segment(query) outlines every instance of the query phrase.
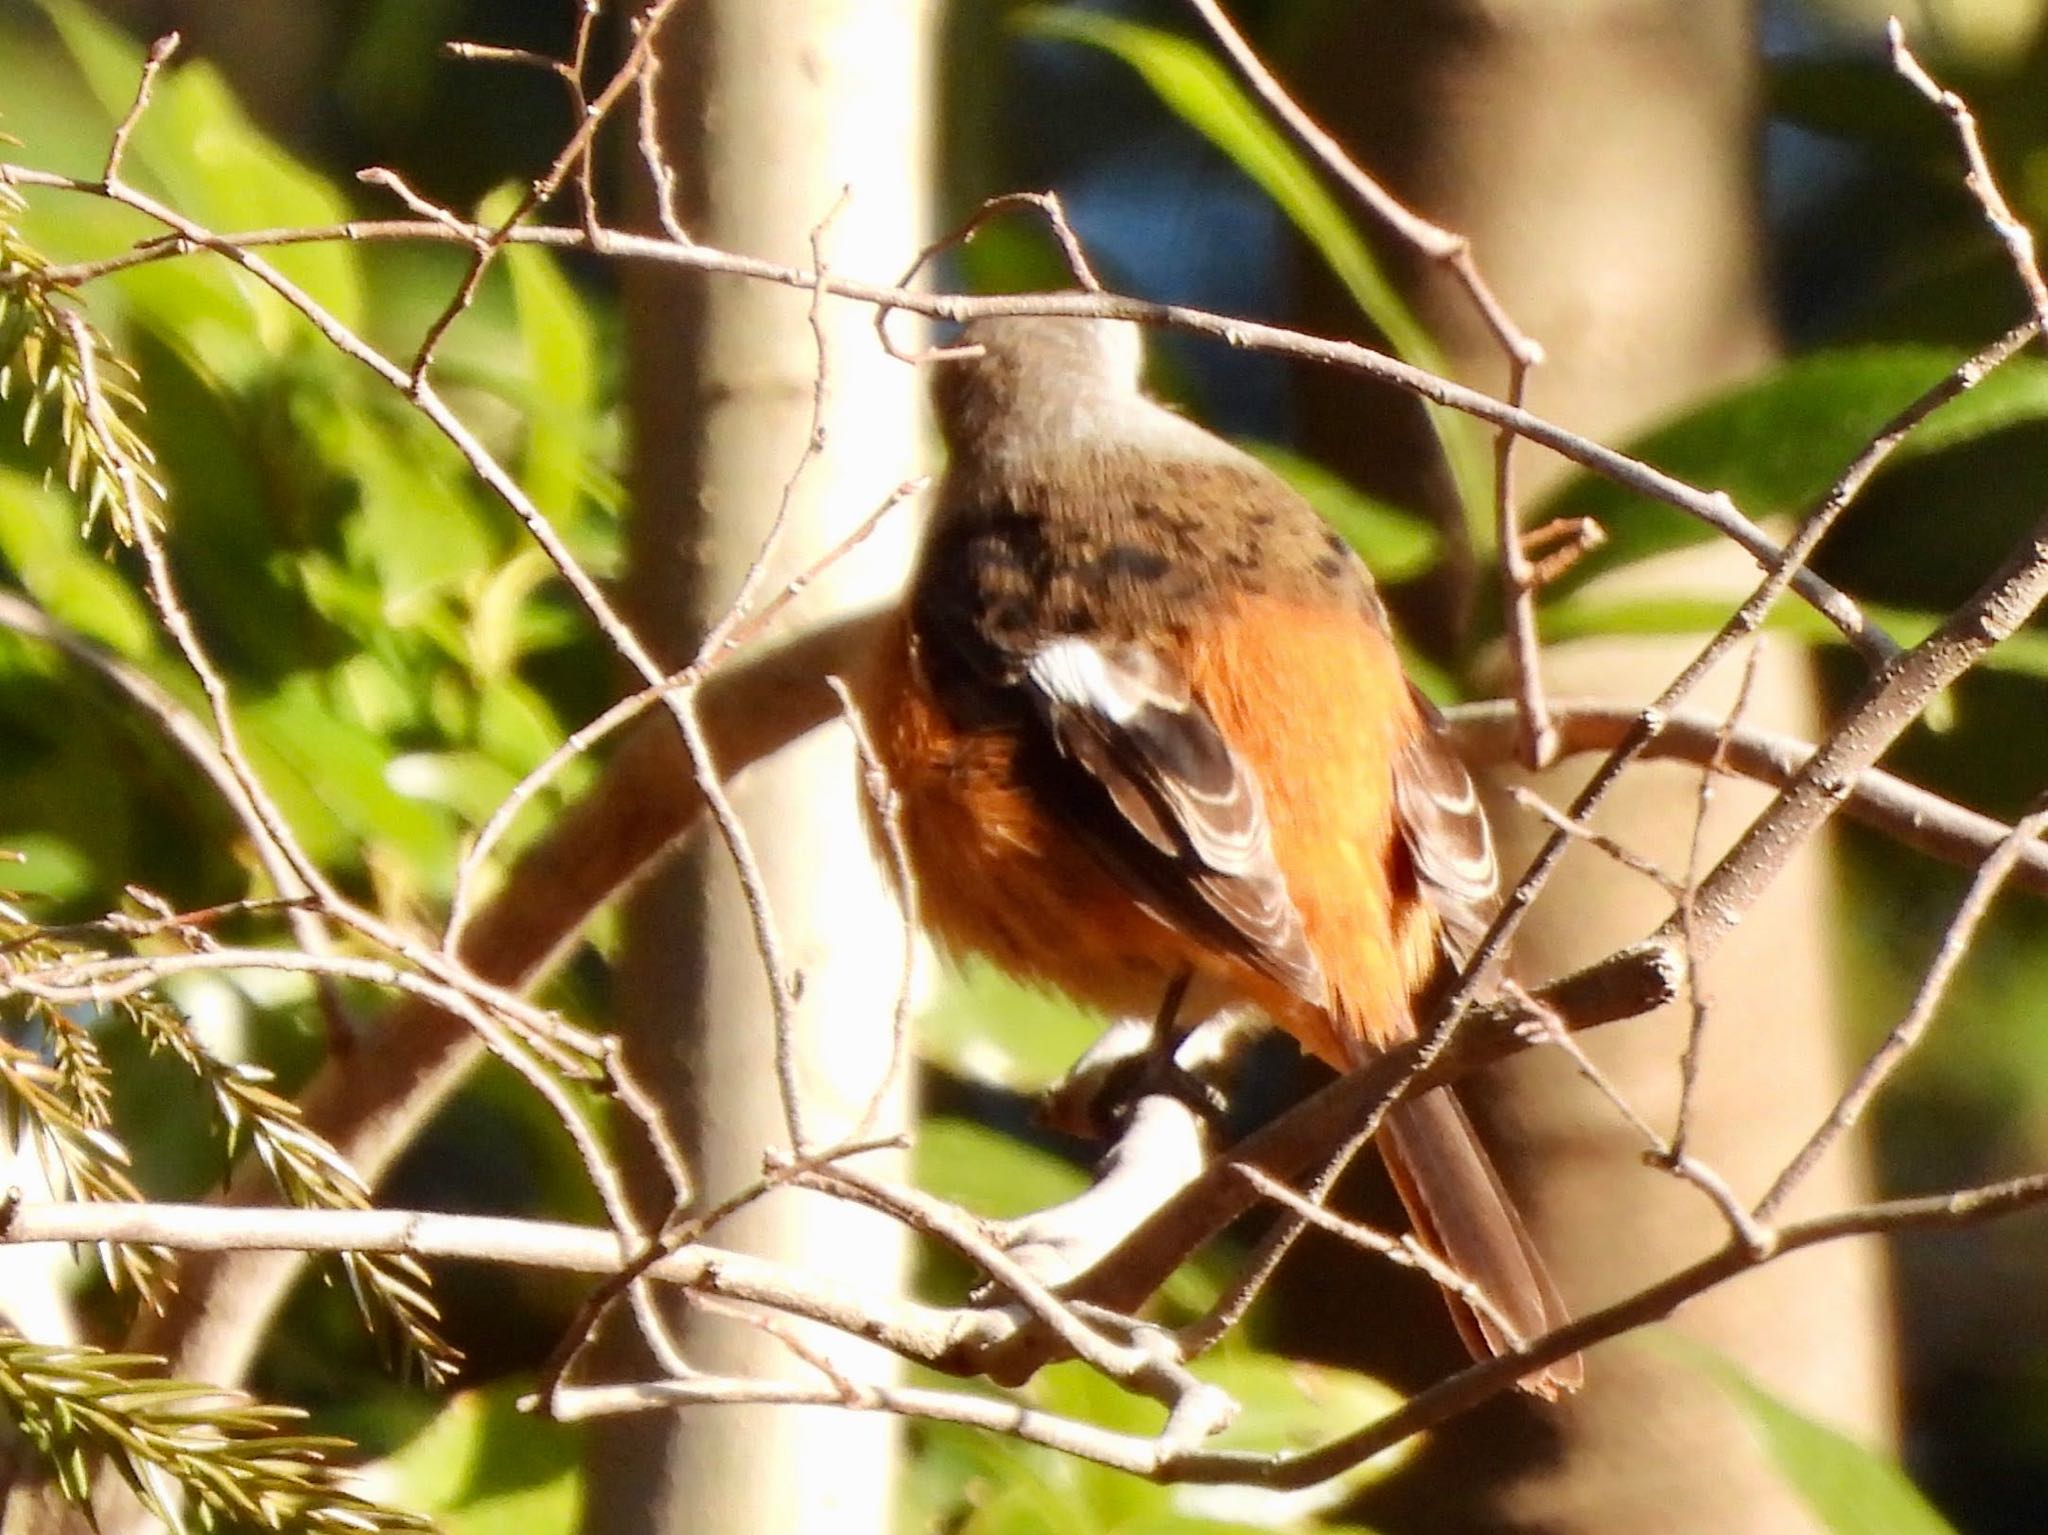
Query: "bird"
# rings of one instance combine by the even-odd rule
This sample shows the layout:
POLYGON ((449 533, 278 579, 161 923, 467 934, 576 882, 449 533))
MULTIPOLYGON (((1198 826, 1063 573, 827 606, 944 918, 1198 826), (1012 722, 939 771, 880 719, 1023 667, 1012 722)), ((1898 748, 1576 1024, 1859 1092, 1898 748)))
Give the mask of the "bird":
MULTIPOLYGON (((1155 1018, 1170 1030, 1249 1006, 1340 1073, 1417 1034, 1417 1002, 1474 953, 1499 900, 1495 845, 1471 776, 1447 742, 1441 716, 1407 678, 1367 565, 1294 489, 1260 461, 1144 392, 1144 336, 1134 323, 1090 317, 995 315, 971 320, 932 370, 931 396, 948 455, 904 602, 880 651, 868 718, 924 926, 948 955, 973 956, 1118 1019, 1155 1018)), ((1446 1289, 1456 1328, 1475 1359, 1499 1355, 1562 1324, 1568 1314, 1487 1153, 1449 1087, 1397 1101, 1376 1141, 1418 1239, 1478 1287, 1488 1304, 1477 1308, 1446 1289)), ((1550 1399, 1577 1387, 1584 1371, 1575 1355, 1525 1375, 1520 1388, 1550 1399)))

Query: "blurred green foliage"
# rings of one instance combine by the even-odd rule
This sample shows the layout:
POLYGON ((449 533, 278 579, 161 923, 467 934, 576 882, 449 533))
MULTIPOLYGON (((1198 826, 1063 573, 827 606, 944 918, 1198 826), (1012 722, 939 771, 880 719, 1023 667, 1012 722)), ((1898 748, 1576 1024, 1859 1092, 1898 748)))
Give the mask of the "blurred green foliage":
POLYGON ((1799 1413, 1727 1361, 1671 1334, 1657 1340, 1721 1383, 1746 1413, 1779 1469, 1830 1535, 1952 1535, 1952 1527, 1940 1517, 1895 1463, 1820 1422, 1799 1413))
MULTIPOLYGON (((150 263, 89 285, 82 302, 135 371, 141 424, 168 490, 165 536, 183 599, 230 684, 248 753, 308 852, 356 898, 405 920, 443 907, 464 840, 514 784, 610 695, 604 659, 549 566, 448 445, 378 378, 331 346, 265 284, 217 259, 150 263)), ((127 702, 40 642, 7 633, 0 644, 0 845, 24 856, 7 880, 46 919, 113 910, 131 883, 186 909, 268 893, 248 846, 207 783, 127 702)), ((617 571, 620 443, 612 317, 541 251, 507 252, 447 339, 436 375, 446 396, 600 575, 617 571)), ((249 120, 218 70, 195 58, 167 70, 122 166, 127 180, 203 225, 224 230, 328 225, 361 212, 359 198, 249 120)), ((81 533, 80 505, 49 483, 50 444, 23 441, 19 398, 0 415, 0 560, 6 582, 73 630, 137 667, 202 718, 204 698, 140 598, 137 560, 102 529, 81 533)), ((0 13, 0 119, 18 163, 92 177, 134 92, 141 49, 74 0, 0 13)), ((264 257, 343 326, 401 357, 463 280, 464 251, 328 242, 267 250, 264 257)), ((191 1196, 222 1176, 204 1097, 175 1068, 110 1034, 117 1117, 149 1194, 191 1196)), ((429 1196, 587 1216, 587 1198, 539 1165, 567 1165, 543 1112, 489 1076, 454 1110, 496 1175, 429 1196)), ((227 1051, 270 1062, 291 1082, 316 1063, 322 1027, 305 984, 257 976, 196 978, 167 988, 227 1051)), ((316 1282, 295 1303, 285 1336, 321 1346, 286 1349, 275 1366, 309 1406, 351 1402, 381 1367, 343 1288, 316 1282)), ((52 264, 107 255, 154 230, 92 197, 37 194, 12 224, 21 241, 52 264)), ((432 1399, 392 1387, 384 1415, 351 1426, 371 1446, 392 1444, 432 1399)), ((538 796, 500 854, 509 857, 588 780, 579 766, 538 796)), ((455 1322, 473 1358, 490 1365, 505 1348, 471 1308, 455 1322)), ((529 1292, 506 1315, 561 1317, 573 1297, 560 1285, 529 1292)), ((382 996, 343 991, 353 1006, 382 1006, 382 996)), ((475 1287, 455 1275, 456 1310, 475 1287)), ((449 1527, 490 1528, 468 1512, 449 1527)))
MULTIPOLYGON (((545 562, 434 431, 249 275, 215 259, 152 262, 91 284, 85 301, 129 361, 169 495, 168 538, 185 599, 230 679, 254 758, 310 852, 360 897, 394 915, 440 909, 464 838, 515 781, 608 696, 608 663, 545 562)), ((1764 516, 1807 507, 1878 424, 2019 315, 2017 288, 1966 198, 1944 127, 1877 62, 1837 53, 1777 65, 1774 107, 1849 157, 1810 219, 1820 247, 1870 275, 1856 299, 1795 318, 1802 345, 1782 367, 1651 431, 1629 449, 1764 516), (1840 230, 1905 190, 1913 206, 1848 262, 1840 230)), ((262 889, 248 851, 199 778, 117 700, 39 643, 0 632, 0 844, 26 856, 7 879, 52 916, 105 910, 132 881, 193 907, 262 889)), ((394 1451, 379 1474, 455 1531, 570 1529, 578 1506, 575 1435, 513 1413, 510 1403, 575 1292, 540 1281, 465 1318, 457 1275, 450 1325, 498 1379, 445 1403, 378 1387, 337 1296, 306 1295, 271 1369, 362 1443, 394 1451)), ((439 353, 442 390, 600 576, 618 569, 619 337, 609 293, 535 249, 504 254, 439 353)), ((2048 473, 2048 365, 2028 358, 1934 418, 1882 476, 1822 560, 1908 640, 1960 597, 2034 516, 2048 473)), ((2048 999, 2048 925, 2017 903, 2003 911, 1883 1118, 1888 1182, 1917 1190, 2048 1160, 2048 1051, 2032 1022, 2048 999)), ((1269 196, 1402 356, 1436 358, 1346 203, 1201 47, 1094 9, 1031 10, 1029 35, 1115 57, 1184 125, 1269 196)), ((988 1435, 924 1426, 906 1490, 906 1530, 1163 1532, 1295 1527, 1337 1514, 1340 1497, 1290 1502, 1169 1491, 988 1435)), ((189 59, 167 72, 125 162, 134 183, 216 230, 332 224, 365 210, 346 162, 314 164, 248 116, 210 63, 189 59)), ((19 444, 19 403, 0 414, 0 576, 198 709, 198 690, 137 596, 132 555, 80 530, 80 506, 49 483, 47 452, 19 444)), ((428 59, 470 13, 455 0, 358 5, 335 41, 344 143, 462 144, 453 178, 477 192, 533 169, 474 140, 502 103, 481 77, 428 59)), ((141 49, 76 0, 0 12, 0 126, 22 142, 7 158, 91 177, 132 94, 141 49)), ((1900 750, 1899 767, 1968 801, 2007 813, 2035 791, 2048 750, 2048 641, 2030 631, 1900 750)), ((1859 916, 1842 938, 1859 1031, 1872 1041, 1897 1017, 1963 881, 1860 838, 1848 865, 1859 916)), ((978 972, 937 1007, 920 1041, 930 1068, 978 1089, 1025 1094, 1055 1077, 1090 1039, 1093 1022, 978 972)), ((403 361, 466 268, 460 247, 332 241, 265 253, 341 323, 403 361)), ((1596 515, 1613 542, 1547 605, 1547 633, 1694 633, 1722 615, 1698 601, 1604 599, 1599 571, 1697 540, 1693 524, 1590 477, 1569 481, 1531 515, 1596 515)), ((2010 1342, 1998 1298, 1949 1267, 1938 1282, 1963 1308, 1969 1347, 1920 1361, 1922 1391, 1976 1390, 2014 1430, 1995 1446, 1994 1479, 2048 1478, 2048 1382, 2010 1342)), ((542 1115, 500 1074, 450 1110, 473 1160, 437 1154, 450 1198, 583 1214, 542 1115)), ((1731 1382, 1791 1479, 1833 1530, 1939 1528, 1892 1469, 1741 1382, 1731 1382)), ((1027 1134, 950 1114, 924 1127, 917 1166, 925 1185, 993 1215, 1034 1208, 1079 1187, 1081 1170, 1027 1134)), ((1357 1375, 1287 1362, 1238 1340, 1212 1366, 1247 1407, 1243 1443, 1294 1444, 1384 1410, 1386 1391, 1357 1375)), ((2048 48, 1976 58, 1954 81, 1971 95, 2027 215, 2048 215, 2048 48)), ((1287 448, 1259 449, 1397 582, 1426 578, 1447 552, 1419 512, 1373 501, 1287 448)), ((291 1077, 309 1070, 320 1046, 304 986, 214 981, 183 996, 291 1077)), ((199 1112, 116 1052, 154 1192, 184 1192, 219 1174, 199 1112)), ((50 261, 100 256, 154 230, 99 200, 37 193, 17 228, 50 261)), ((1045 1373, 1024 1395, 1032 1404, 1142 1431, 1149 1410, 1066 1368, 1045 1373)), ((1998 1498, 1962 1492, 1980 1451, 1944 1438, 1932 1408, 1921 1431, 1939 1486, 1984 1532, 2007 1528, 1998 1498)), ((1439 419, 1476 543, 1490 538, 1483 437, 1468 421, 1439 419)), ((993 288, 1031 281, 1040 253, 999 236, 976 247, 975 278, 993 288)), ((1218 1292, 1219 1271, 1193 1264, 1166 1291, 1168 1314, 1192 1316, 1218 1292)), ((588 776, 573 770, 527 809, 505 853, 559 812, 588 776)), ((1840 658, 1831 633, 1787 603, 1773 633, 1840 658)), ((969 1277, 934 1259, 923 1283, 953 1294, 969 1277)), ((549 134, 521 121, 512 143, 546 151, 549 134)), ((1276 6, 1274 25, 1300 27, 1313 8, 1276 6)))
MULTIPOLYGON (((311 854, 392 910, 445 899, 461 837, 564 733, 562 719, 599 697, 601 665, 549 570, 443 440, 383 384, 323 341, 262 283, 220 261, 157 262, 93 285, 89 300, 140 370, 139 390, 172 499, 172 549, 182 592, 235 686, 252 752, 311 854)), ((442 375, 447 393, 599 573, 616 568, 617 420, 598 316, 542 252, 510 251, 447 341, 442 375)), ((210 228, 234 229, 333 224, 352 210, 334 184, 289 156, 244 117, 214 70, 197 61, 169 71, 128 152, 124 174, 210 228)), ((23 591, 194 702, 192 683, 100 551, 67 532, 64 502, 41 491, 34 453, 0 479, 0 548, 23 591)), ((179 902, 218 896, 228 871, 189 856, 195 847, 232 860, 203 795, 164 814, 132 814, 138 787, 172 798, 170 784, 107 782, 67 873, 29 865, 23 880, 62 901, 138 879, 179 902)), ((52 2, 64 54, 43 43, 38 100, 9 114, 25 126, 22 161, 64 170, 90 167, 133 91, 136 49, 75 4, 52 2)), ((338 241, 265 253, 342 324, 383 345, 410 335, 455 291, 466 262, 456 249, 391 252, 338 241)), ((37 197, 21 233, 54 261, 102 253, 140 228, 90 198, 37 197)), ((573 773, 529 813, 524 828, 538 827, 577 785, 573 773)))

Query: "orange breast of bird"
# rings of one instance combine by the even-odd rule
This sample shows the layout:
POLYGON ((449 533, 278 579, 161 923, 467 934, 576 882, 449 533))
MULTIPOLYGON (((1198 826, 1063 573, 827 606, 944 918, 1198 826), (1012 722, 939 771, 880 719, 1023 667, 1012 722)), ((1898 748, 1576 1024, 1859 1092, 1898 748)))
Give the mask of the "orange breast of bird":
POLYGON ((891 785, 921 923, 955 957, 980 953, 1020 980, 1056 989, 1112 1015, 1143 1016, 1157 1007, 1167 981, 1185 967, 1209 968, 1201 946, 1144 909, 1074 834, 1058 810, 1028 783, 1019 765, 1020 736, 1012 729, 958 726, 932 691, 907 617, 883 645, 864 707, 871 735, 891 785))
POLYGON ((1015 976, 1060 990, 1113 1016, 1148 1016, 1183 970, 1206 982, 1211 999, 1253 1003, 1319 1058, 1342 1070, 1412 1031, 1411 997, 1438 965, 1438 921, 1418 890, 1397 826, 1392 779, 1397 752, 1422 726, 1390 639, 1353 605, 1327 609, 1291 596, 1245 591, 1204 604, 1143 637, 1184 672, 1190 691, 1261 787, 1273 854, 1327 985, 1321 1002, 1302 996, 1242 958, 1155 914, 1073 829, 1081 807, 1061 804, 1019 758, 1020 733, 1001 720, 962 726, 934 694, 909 621, 885 643, 867 700, 870 729, 896 794, 923 923, 950 951, 984 954, 1015 976))

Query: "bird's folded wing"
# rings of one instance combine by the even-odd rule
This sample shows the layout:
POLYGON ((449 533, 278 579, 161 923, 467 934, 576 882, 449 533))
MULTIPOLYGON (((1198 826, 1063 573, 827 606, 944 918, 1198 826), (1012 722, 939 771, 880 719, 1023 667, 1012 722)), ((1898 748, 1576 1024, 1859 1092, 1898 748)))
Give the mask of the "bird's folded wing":
POLYGON ((1407 741, 1395 760, 1394 781, 1397 820, 1423 895, 1439 916, 1442 946, 1460 966, 1474 953, 1498 909, 1499 868, 1489 826, 1470 772, 1448 745, 1442 718, 1423 696, 1414 694, 1424 727, 1407 741))
POLYGON ((1173 662, 1147 646, 1064 637, 1037 649, 1025 662, 1022 681, 1061 758, 1081 770, 1107 799, 1072 805, 1075 827, 1156 915, 1223 948, 1319 1007, 1327 1001, 1325 980, 1274 854, 1259 783, 1204 709, 1173 662))

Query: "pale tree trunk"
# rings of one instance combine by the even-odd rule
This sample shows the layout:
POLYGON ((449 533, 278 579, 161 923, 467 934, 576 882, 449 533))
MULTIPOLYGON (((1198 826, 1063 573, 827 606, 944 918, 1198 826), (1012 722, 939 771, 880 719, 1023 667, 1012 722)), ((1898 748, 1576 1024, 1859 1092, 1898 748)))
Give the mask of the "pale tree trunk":
MULTIPOLYGON (((1758 60, 1749 7, 1737 0, 1671 5, 1658 0, 1387 0, 1349 7, 1302 65, 1307 93, 1326 122, 1426 213, 1465 233, 1513 315, 1550 353, 1530 392, 1534 410, 1610 441, 1766 364, 1775 348, 1761 268, 1756 186, 1758 60)), ((1593 1352, 1587 1391, 1566 1407, 1497 1415, 1487 1434, 1443 1435, 1412 1490, 1432 1527, 1769 1535, 1816 1529, 1722 1390, 1684 1358, 1636 1339, 1593 1352)), ((1837 910, 1823 853, 1798 862, 1706 971, 1713 1006, 1693 1149, 1752 1200, 1831 1103, 1841 1081, 1828 957, 1837 910)), ((1488 1106, 1535 1231, 1576 1309, 1602 1304, 1710 1250, 1726 1237, 1721 1219, 1699 1194, 1639 1165, 1640 1143, 1559 1055, 1541 1052, 1509 1073, 1488 1106)), ((1724 1290, 1684 1311, 1677 1323, 1800 1407, 1873 1442, 1892 1434, 1891 1317, 1880 1249, 1836 1244, 1724 1290)), ((1522 931, 1518 969, 1541 979, 1643 935, 1670 907, 1655 888, 1580 848, 1522 931)), ((1549 648, 1544 669, 1554 691, 1647 701, 1698 646, 1620 638, 1549 648)), ((1587 1047, 1652 1122, 1669 1129, 1687 1018, 1674 1010, 1594 1036, 1587 1047)), ((1696 776, 1675 768, 1642 772, 1607 804, 1598 825, 1674 870, 1684 870, 1696 776)), ((1420 273, 1421 306, 1460 375, 1498 390, 1504 376, 1498 351, 1450 285, 1420 273)), ((1815 687, 1805 660, 1786 647, 1763 660, 1748 719, 1811 737, 1819 725, 1815 687)), ((1752 565, 1713 548, 1632 577, 1638 588, 1739 595, 1756 579, 1752 565)), ((1851 1149, 1820 1170, 1803 1198, 1835 1205, 1863 1192, 1862 1161, 1851 1149)), ((1755 812, 1760 795, 1723 788, 1710 824, 1709 857, 1755 812)), ((1314 407, 1333 450, 1359 439, 1357 392, 1314 407)), ((1521 813, 1497 804, 1510 872, 1526 860, 1540 834, 1521 813)), ((1585 773, 1543 774, 1537 788, 1562 805, 1585 773)), ((1736 679, 1722 675, 1694 703, 1727 706, 1736 679)), ((1545 473, 1538 454, 1523 450, 1533 485, 1545 473)))
MULTIPOLYGON (((664 58, 663 122, 691 235, 722 247, 808 265, 811 234, 850 190, 822 237, 828 263, 852 275, 892 277, 921 243, 925 211, 928 7, 917 0, 702 0, 679 13, 664 58)), ((639 269, 627 283, 636 500, 632 583, 637 619, 670 656, 684 655, 729 602, 809 441, 817 358, 804 292, 722 278, 707 280, 639 269)), ((851 1128, 889 1067, 902 926, 862 832, 859 775, 846 731, 819 737, 752 774, 736 793, 798 989, 799 1070, 808 1136, 825 1143, 851 1128)), ((764 1149, 788 1147, 765 974, 728 857, 706 848, 634 902, 620 974, 620 1026, 632 1054, 661 1085, 707 1201, 724 1197, 761 1175, 764 1149)), ((891 1524, 897 1432, 887 1416, 764 1408, 708 1408, 611 1425, 594 1441, 587 1529, 775 1532, 880 1530, 891 1524)), ((828 360, 823 450, 798 481, 786 539, 763 588, 769 594, 854 525, 921 464, 920 378, 880 349, 867 310, 836 303, 823 308, 828 360)), ((720 1229, 719 1241, 884 1291, 900 1284, 906 1245, 895 1227, 817 1195, 776 1194, 720 1229)), ((691 1316, 683 1333, 693 1364, 724 1375, 818 1378, 770 1336, 723 1320, 691 1316)), ((887 590, 899 579, 908 522, 896 526, 811 589, 799 622, 887 590)), ((865 1376, 886 1368, 874 1351, 822 1336, 807 1341, 865 1376)), ((901 1128, 908 1108, 899 1091, 879 1126, 901 1128)))

